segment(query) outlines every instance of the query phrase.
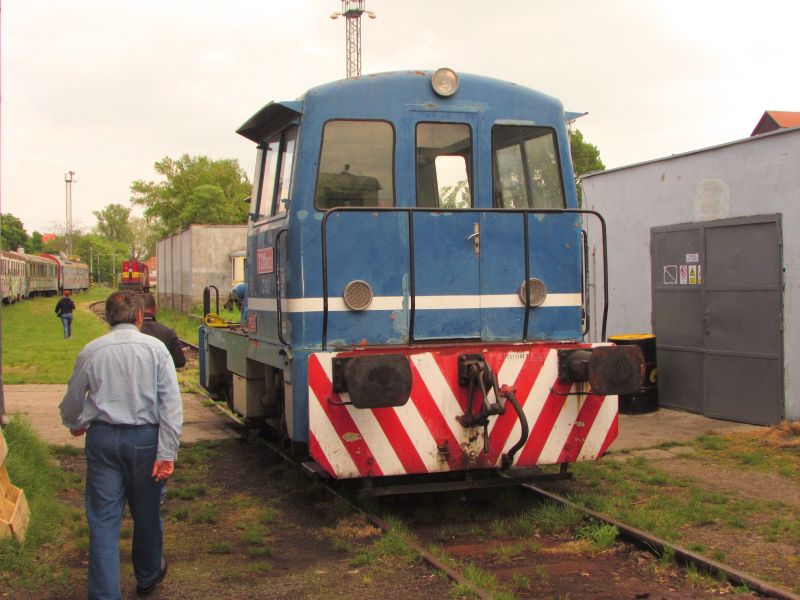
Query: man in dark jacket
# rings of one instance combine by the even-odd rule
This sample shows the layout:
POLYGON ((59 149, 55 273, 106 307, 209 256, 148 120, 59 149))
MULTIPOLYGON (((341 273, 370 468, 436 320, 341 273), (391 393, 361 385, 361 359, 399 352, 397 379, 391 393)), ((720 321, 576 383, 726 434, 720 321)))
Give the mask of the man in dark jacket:
POLYGON ((184 367, 186 361, 181 344, 174 330, 158 322, 157 321, 157 306, 154 296, 150 293, 144 293, 144 321, 142 327, 142 333, 152 336, 162 341, 167 348, 171 355, 176 368, 184 367))
POLYGON ((75 308, 75 304, 70 298, 70 290, 64 290, 62 298, 58 302, 55 308, 55 312, 62 322, 65 339, 71 337, 73 314, 75 308))
POLYGON ((141 299, 131 291, 116 291, 106 300, 106 317, 112 330, 88 344, 79 354, 60 408, 62 422, 75 437, 86 434, 85 449, 87 467, 85 505, 90 534, 88 567, 89 573, 88 597, 92 599, 120 599, 120 525, 126 501, 133 521, 131 558, 137 583, 137 595, 144 596, 153 592, 167 574, 167 564, 163 557, 163 526, 159 505, 159 496, 165 481, 173 474, 183 423, 182 401, 172 360, 164 345, 152 337, 139 333, 144 318, 141 299))

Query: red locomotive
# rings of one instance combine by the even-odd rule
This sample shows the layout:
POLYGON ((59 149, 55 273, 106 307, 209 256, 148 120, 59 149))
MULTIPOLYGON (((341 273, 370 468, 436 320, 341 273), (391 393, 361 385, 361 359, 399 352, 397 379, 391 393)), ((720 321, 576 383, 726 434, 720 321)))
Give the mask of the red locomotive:
POLYGON ((148 292, 150 288, 150 284, 149 269, 145 262, 133 259, 123 261, 123 270, 119 277, 118 289, 123 289, 148 292))

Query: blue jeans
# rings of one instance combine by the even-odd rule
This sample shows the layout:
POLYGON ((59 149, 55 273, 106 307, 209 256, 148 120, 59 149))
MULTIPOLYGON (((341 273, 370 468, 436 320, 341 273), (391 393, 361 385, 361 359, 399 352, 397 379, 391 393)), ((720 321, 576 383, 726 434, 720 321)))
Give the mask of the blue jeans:
POLYGON ((117 426, 93 422, 86 435, 85 449, 87 460, 86 511, 90 534, 88 596, 90 600, 120 599, 120 562, 119 539, 120 524, 126 499, 134 522, 131 557, 137 582, 140 587, 147 587, 155 581, 161 570, 163 527, 160 514, 160 497, 162 485, 151 477, 158 444, 158 426, 117 426))
POLYGON ((61 316, 64 332, 64 339, 71 337, 72 327, 73 313, 63 314, 61 316))

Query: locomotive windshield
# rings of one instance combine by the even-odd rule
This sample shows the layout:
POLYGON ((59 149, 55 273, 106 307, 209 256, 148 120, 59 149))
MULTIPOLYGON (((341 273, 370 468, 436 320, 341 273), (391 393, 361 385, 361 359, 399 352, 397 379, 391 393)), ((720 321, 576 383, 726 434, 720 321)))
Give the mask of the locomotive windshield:
POLYGON ((382 121, 354 121, 334 120, 325 124, 319 166, 315 203, 316 208, 323 210, 340 206, 394 206, 393 156, 394 152, 394 130, 389 123, 382 121))
POLYGON ((508 125, 499 125, 494 127, 492 136, 494 180, 493 185, 494 205, 500 208, 565 208, 565 200, 559 165, 554 133, 551 129, 543 127, 508 125))
POLYGON ((450 123, 418 123, 416 133, 416 176, 417 206, 432 208, 468 208, 472 207, 470 182, 471 168, 471 133, 469 125, 450 123))

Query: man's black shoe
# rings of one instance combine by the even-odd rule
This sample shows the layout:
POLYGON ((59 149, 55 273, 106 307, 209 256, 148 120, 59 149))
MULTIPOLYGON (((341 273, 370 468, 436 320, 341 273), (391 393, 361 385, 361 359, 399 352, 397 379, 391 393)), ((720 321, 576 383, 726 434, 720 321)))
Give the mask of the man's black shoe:
POLYGON ((164 579, 167 573, 167 564, 166 560, 162 558, 161 563, 161 570, 158 576, 153 583, 146 587, 141 587, 137 585, 136 591, 138 596, 147 596, 151 594, 156 588, 160 582, 164 579))

